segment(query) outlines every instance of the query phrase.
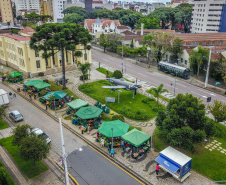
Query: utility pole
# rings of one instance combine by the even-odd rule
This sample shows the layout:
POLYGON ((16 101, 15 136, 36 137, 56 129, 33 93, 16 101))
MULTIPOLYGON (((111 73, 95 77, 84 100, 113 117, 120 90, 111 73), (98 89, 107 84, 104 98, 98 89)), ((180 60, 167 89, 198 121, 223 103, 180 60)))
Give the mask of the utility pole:
POLYGON ((206 88, 208 83, 209 71, 211 58, 211 54, 213 46, 211 47, 210 48, 209 57, 208 64, 206 77, 205 82, 205 88, 206 88))
POLYGON ((65 184, 68 185, 69 185, 69 180, 68 173, 67 164, 65 151, 65 147, 64 143, 63 134, 62 125, 61 118, 59 118, 60 128, 61 139, 62 149, 63 160, 65 175, 65 184))

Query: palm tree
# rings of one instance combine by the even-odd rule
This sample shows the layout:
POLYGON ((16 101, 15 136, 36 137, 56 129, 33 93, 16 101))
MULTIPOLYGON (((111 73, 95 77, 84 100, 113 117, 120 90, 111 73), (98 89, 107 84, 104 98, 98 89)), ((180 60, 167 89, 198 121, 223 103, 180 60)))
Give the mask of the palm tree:
POLYGON ((198 46, 197 50, 192 50, 190 54, 189 61, 190 59, 191 66, 195 66, 193 65, 197 64, 197 76, 199 76, 199 72, 201 64, 203 64, 204 59, 205 60, 208 60, 209 54, 209 50, 207 50, 203 48, 200 46, 198 46))
POLYGON ((165 92, 169 92, 168 91, 167 89, 163 89, 163 84, 160 84, 160 86, 156 88, 151 88, 150 90, 153 94, 155 98, 156 96, 157 100, 157 107, 158 105, 158 101, 161 94, 161 93, 165 92))
POLYGON ((83 84, 85 84, 85 78, 87 75, 89 70, 91 70, 90 65, 91 64, 87 63, 83 64, 79 63, 79 68, 77 68, 81 71, 83 78, 83 84))

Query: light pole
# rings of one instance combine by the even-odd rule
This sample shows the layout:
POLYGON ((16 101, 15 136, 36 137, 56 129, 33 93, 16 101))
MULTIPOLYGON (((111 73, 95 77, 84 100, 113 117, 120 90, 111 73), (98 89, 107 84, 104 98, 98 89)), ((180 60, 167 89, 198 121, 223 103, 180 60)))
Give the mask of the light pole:
POLYGON ((123 42, 122 44, 122 60, 123 58, 123 42))
POLYGON ((206 77, 205 82, 205 89, 207 87, 209 74, 210 63, 211 59, 211 55, 212 49, 214 46, 211 46, 210 48, 209 57, 208 64, 206 77))
POLYGON ((57 117, 56 108, 55 99, 55 95, 54 97, 54 101, 55 113, 55 117, 57 117))
POLYGON ((176 71, 176 76, 174 86, 174 97, 175 95, 176 83, 177 73, 176 71))
POLYGON ((150 64, 151 60, 150 62, 150 56, 151 48, 149 47, 147 47, 148 53, 148 57, 149 67, 150 69, 150 64))
POLYGON ((114 127, 111 127, 112 133, 112 149, 113 147, 113 131, 114 127))

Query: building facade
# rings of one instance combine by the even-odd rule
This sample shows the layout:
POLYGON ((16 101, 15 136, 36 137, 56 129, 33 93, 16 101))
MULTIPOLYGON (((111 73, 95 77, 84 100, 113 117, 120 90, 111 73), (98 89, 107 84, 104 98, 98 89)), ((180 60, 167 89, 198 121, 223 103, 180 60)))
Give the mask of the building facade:
MULTIPOLYGON (((47 74, 51 74, 62 71, 62 55, 60 51, 55 51, 54 62, 51 56, 47 61, 42 58, 42 52, 32 50, 29 46, 31 32, 27 29, 22 35, 12 34, 4 34, 0 35, 0 63, 10 66, 24 73, 25 76, 29 76, 31 72, 33 76, 35 76, 42 72, 46 75, 47 74), (30 36, 24 36, 28 34, 30 36)), ((82 51, 82 57, 75 57, 73 60, 72 51, 67 51, 69 52, 64 51, 65 59, 65 66, 66 71, 75 70, 78 63, 91 63, 91 50, 84 50, 84 45, 77 45, 75 50, 82 51)))
POLYGON ((21 10, 25 10, 29 12, 29 11, 34 10, 38 10, 40 13, 40 0, 15 0, 16 10, 17 12, 21 10))
POLYGON ((226 4, 226 0, 194 0, 193 8, 192 12, 191 31, 193 33, 209 33, 226 32, 226 18, 225 20, 226 12, 226 7, 225 9, 226 4))
POLYGON ((53 14, 54 22, 57 23, 62 23, 63 21, 64 14, 62 13, 64 9, 64 6, 66 2, 66 0, 54 0, 53 3, 53 14))
POLYGON ((40 14, 43 15, 48 15, 53 16, 53 0, 40 0, 40 5, 41 9, 40 14))
POLYGON ((0 23, 5 23, 9 22, 13 23, 14 21, 13 13, 12 9, 12 5, 11 0, 0 0, 0 23))

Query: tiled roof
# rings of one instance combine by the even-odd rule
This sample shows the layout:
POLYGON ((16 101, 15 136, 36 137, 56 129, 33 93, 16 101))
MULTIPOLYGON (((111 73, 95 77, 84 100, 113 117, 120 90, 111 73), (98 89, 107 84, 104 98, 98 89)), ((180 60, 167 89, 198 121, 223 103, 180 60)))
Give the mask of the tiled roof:
POLYGON ((26 27, 22 30, 21 30, 17 33, 30 33, 28 32, 33 33, 36 31, 30 27, 26 26, 28 27, 26 27))
POLYGON ((94 4, 103 4, 103 1, 93 1, 94 4))
POLYGON ((117 29, 129 29, 129 27, 123 25, 121 26, 117 26, 117 29))
MULTIPOLYGON (((175 30, 165 29, 145 29, 144 28, 143 33, 154 33, 158 32, 171 33, 175 33, 175 30)), ((134 31, 138 33, 136 34, 140 34, 141 32, 141 30, 136 30, 134 31)))
POLYGON ((144 36, 145 35, 128 35, 124 36, 123 40, 132 40, 132 39, 136 40, 141 39, 142 40, 144 36))
POLYGON ((10 38, 20 41, 30 41, 30 37, 20 36, 22 35, 10 34, 4 34, 4 36, 10 38))
POLYGON ((110 26, 112 22, 113 21, 117 27, 119 24, 119 20, 106 20, 102 21, 103 23, 102 27, 103 29, 107 26, 106 25, 110 26))
POLYGON ((182 49, 187 51, 188 53, 189 55, 190 53, 193 49, 197 47, 198 46, 182 46, 182 49))
MULTIPOLYGON (((88 28, 91 29, 92 28, 92 24, 95 23, 96 19, 87 19, 85 20, 88 28)), ((111 20, 109 19, 99 19, 103 22, 105 20, 111 20)))
POLYGON ((175 37, 176 36, 184 40, 185 41, 193 41, 204 40, 202 41, 206 40, 210 41, 219 40, 226 40, 226 33, 175 33, 175 37))
POLYGON ((134 33, 130 31, 126 30, 126 31, 121 32, 126 35, 134 35, 134 33))
POLYGON ((211 59, 214 61, 218 61, 222 56, 222 59, 226 59, 225 58, 221 53, 211 53, 211 59))

